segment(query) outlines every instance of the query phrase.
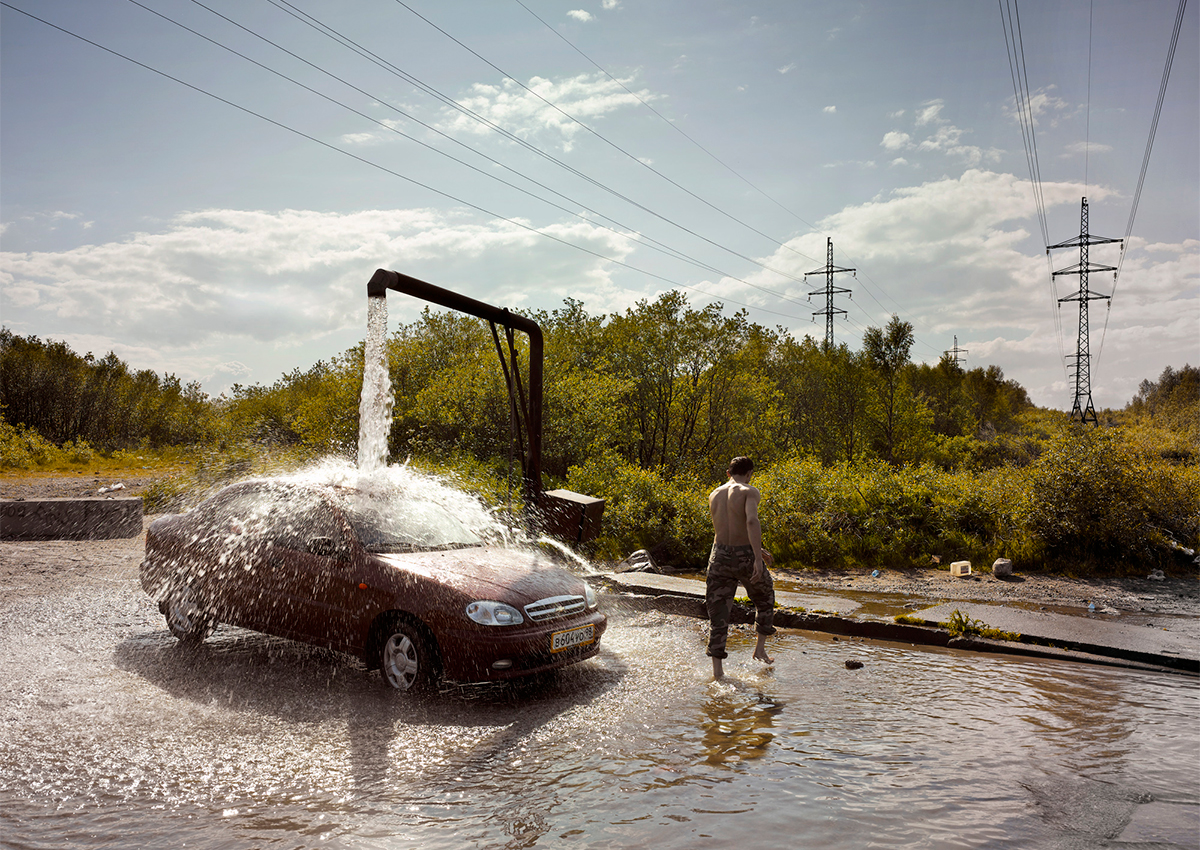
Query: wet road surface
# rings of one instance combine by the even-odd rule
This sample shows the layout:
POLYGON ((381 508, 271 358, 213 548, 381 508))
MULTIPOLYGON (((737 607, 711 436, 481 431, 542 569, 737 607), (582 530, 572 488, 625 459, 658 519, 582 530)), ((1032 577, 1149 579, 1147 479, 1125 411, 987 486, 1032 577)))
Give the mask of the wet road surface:
POLYGON ((790 633, 772 639, 778 662, 772 670, 749 662, 752 634, 735 629, 726 682, 710 683, 703 622, 657 612, 624 613, 614 608, 602 655, 547 679, 511 687, 452 688, 421 703, 397 698, 352 658, 226 627, 202 646, 188 650, 170 637, 158 612, 136 585, 136 560, 114 551, 108 569, 76 568, 54 593, 36 588, 6 596, 0 607, 0 833, 11 847, 436 847, 459 848, 735 846, 749 850, 794 846, 1077 848, 1137 846, 1152 824, 1159 846, 1196 846, 1190 829, 1200 808, 1200 696, 1195 679, 790 633), (844 669, 849 657, 864 661, 861 671, 844 669))

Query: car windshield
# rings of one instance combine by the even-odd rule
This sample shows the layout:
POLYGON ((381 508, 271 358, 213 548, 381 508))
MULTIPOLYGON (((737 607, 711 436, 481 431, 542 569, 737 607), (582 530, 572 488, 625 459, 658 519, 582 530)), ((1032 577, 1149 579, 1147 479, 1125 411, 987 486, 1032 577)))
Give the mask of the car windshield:
POLYGON ((484 541, 465 525, 446 508, 434 502, 413 498, 386 498, 374 493, 345 489, 338 492, 336 498, 364 549, 373 553, 381 553, 479 546, 484 541))

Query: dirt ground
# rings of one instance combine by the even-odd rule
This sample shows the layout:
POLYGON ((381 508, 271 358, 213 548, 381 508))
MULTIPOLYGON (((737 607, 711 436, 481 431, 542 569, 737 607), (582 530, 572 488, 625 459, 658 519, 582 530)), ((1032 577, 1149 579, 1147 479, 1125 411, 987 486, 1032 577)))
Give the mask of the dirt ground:
MULTIPOLYGON (((867 571, 838 572, 774 570, 776 578, 807 587, 847 592, 893 594, 920 600, 957 600, 996 603, 1018 602, 1054 607, 1086 607, 1093 602, 1098 611, 1157 613, 1200 617, 1200 573, 1155 580, 1146 577, 1078 579, 1042 574, 1018 574, 1010 579, 998 579, 988 574, 954 579, 946 570, 931 568, 901 571, 885 570, 876 578, 867 571)), ((0 542, 0 595, 46 592, 62 582, 88 578, 123 580, 135 576, 144 550, 144 535, 134 539, 87 541, 0 542)), ((164 473, 145 472, 133 475, 30 475, 0 474, 0 500, 100 496, 99 489, 121 483, 125 487, 110 494, 121 497, 139 495, 164 473)))

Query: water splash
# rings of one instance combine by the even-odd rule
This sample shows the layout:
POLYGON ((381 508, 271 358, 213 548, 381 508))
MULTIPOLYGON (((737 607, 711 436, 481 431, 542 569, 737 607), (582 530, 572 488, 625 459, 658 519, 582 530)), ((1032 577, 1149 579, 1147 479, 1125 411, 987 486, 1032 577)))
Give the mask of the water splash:
POLYGON ((598 574, 593 564, 561 541, 543 535, 537 538, 537 543, 553 548, 560 553, 575 567, 584 574, 598 574))
POLYGON ((392 419, 393 399, 386 355, 387 315, 386 296, 368 297, 367 332, 364 355, 364 371, 359 413, 360 419, 358 450, 358 468, 366 473, 386 467, 388 448, 388 435, 392 419))
POLYGON ((431 534, 450 540, 463 540, 459 533, 464 529, 472 536, 490 543, 504 543, 509 532, 478 498, 433 475, 422 473, 406 465, 381 465, 369 470, 363 468, 360 454, 360 464, 356 467, 341 459, 328 458, 277 480, 337 488, 352 496, 356 505, 386 517, 389 524, 399 527, 415 526, 428 529, 431 534))

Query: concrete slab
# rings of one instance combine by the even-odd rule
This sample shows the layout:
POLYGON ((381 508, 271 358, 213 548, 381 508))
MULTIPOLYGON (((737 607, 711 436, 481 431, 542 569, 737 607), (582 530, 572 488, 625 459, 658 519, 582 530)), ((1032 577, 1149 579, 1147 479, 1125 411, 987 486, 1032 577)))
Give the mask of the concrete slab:
POLYGON ((1138 805, 1132 818, 1117 839, 1117 846, 1135 846, 1142 844, 1163 847, 1191 848, 1200 845, 1200 807, 1193 803, 1156 802, 1138 805))
POLYGON ((117 498, 74 498, 0 501, 0 540, 105 539, 136 537, 142 532, 143 499, 136 497, 117 498))
POLYGON ((1122 624, 1118 622, 1019 609, 987 604, 958 601, 916 611, 912 615, 932 624, 948 621, 955 610, 992 628, 1020 634, 1033 641, 1104 655, 1114 655, 1139 660, 1139 656, 1177 658, 1200 664, 1200 646, 1195 641, 1159 628, 1122 624))
MULTIPOLYGON (((653 595, 668 594, 704 598, 706 589, 702 580, 643 572, 626 572, 622 573, 603 573, 604 577, 628 592, 653 595)), ((776 590, 776 601, 779 606, 843 615, 852 613, 862 607, 859 602, 835 596, 813 596, 776 590)), ((745 587, 739 586, 738 596, 746 596, 745 587)))

